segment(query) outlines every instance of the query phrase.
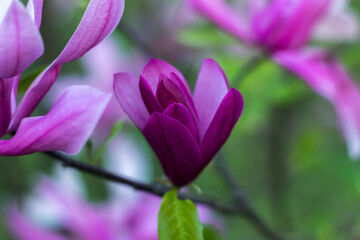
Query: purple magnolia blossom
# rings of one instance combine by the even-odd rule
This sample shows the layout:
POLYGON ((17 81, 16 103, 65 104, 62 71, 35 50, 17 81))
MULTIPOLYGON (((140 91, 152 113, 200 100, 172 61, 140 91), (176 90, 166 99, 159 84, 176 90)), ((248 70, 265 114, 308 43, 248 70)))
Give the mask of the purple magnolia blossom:
POLYGON ((274 0, 270 1, 260 0, 247 0, 246 13, 243 6, 243 12, 238 13, 224 0, 189 0, 192 7, 198 12, 223 29, 247 44, 258 46, 268 52, 272 52, 286 49, 293 49, 301 47, 306 43, 311 36, 315 26, 327 11, 332 2, 338 0, 274 0))
MULTIPOLYGON (((41 178, 36 188, 35 195, 27 199, 21 212, 15 205, 7 209, 6 216, 7 222, 14 236, 20 240, 62 240, 68 239, 79 240, 114 240, 118 239, 127 240, 157 240, 157 215, 160 208, 161 198, 155 196, 139 193, 129 192, 122 198, 117 194, 115 199, 96 204, 88 202, 81 190, 84 189, 78 175, 68 172, 64 173, 64 169, 61 169, 61 178, 56 180, 45 177, 41 178), (128 195, 133 195, 130 199, 128 195)), ((217 227, 218 223, 214 218, 213 214, 206 208, 202 206, 198 206, 200 219, 202 223, 211 224, 217 227)))
POLYGON ((289 51, 277 54, 274 58, 277 63, 285 67, 303 78, 312 89, 330 101, 334 106, 338 116, 340 124, 342 130, 348 146, 349 155, 354 158, 358 158, 360 155, 360 89, 341 65, 334 57, 324 51, 311 49, 307 51, 297 51, 291 52, 289 51))
POLYGON ((152 59, 144 68, 139 79, 129 73, 121 73, 115 74, 114 86, 115 94, 123 109, 142 132, 157 155, 165 173, 176 186, 182 186, 192 182, 208 164, 230 135, 231 131, 241 114, 243 107, 242 95, 235 89, 229 89, 225 75, 217 63, 210 59, 205 60, 200 71, 193 97, 191 96, 190 89, 183 75, 175 68, 169 64, 160 60, 152 59))
POLYGON ((39 31, 41 20, 43 0, 29 0, 26 8, 17 0, 2 0, 0 4, 0 123, 0 137, 12 131, 17 131, 16 135, 9 140, 0 140, 0 155, 19 155, 28 154, 38 151, 60 150, 72 154, 78 152, 92 131, 106 106, 109 100, 110 96, 87 86, 75 86, 68 89, 60 97, 53 108, 45 117, 29 117, 33 111, 48 91, 55 81, 63 64, 79 58, 109 35, 119 22, 122 15, 124 4, 124 0, 92 0, 89 4, 83 18, 74 34, 56 60, 37 77, 26 92, 18 107, 17 103, 17 89, 21 74, 29 65, 43 53, 44 47, 39 31))

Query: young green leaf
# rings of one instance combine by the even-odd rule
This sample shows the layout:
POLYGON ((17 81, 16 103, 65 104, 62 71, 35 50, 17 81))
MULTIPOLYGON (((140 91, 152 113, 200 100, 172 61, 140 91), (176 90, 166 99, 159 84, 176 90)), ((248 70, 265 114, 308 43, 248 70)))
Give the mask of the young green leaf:
POLYGON ((177 193, 175 188, 164 195, 158 217, 158 230, 159 240, 203 240, 203 228, 200 222, 196 206, 194 203, 189 200, 179 200, 177 197, 177 193))

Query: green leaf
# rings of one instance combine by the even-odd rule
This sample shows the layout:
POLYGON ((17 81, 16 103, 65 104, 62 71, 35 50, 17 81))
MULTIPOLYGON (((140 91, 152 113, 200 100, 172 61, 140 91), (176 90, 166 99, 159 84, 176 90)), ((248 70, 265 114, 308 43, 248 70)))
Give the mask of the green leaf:
POLYGON ((104 142, 100 147, 99 150, 96 155, 94 160, 95 164, 99 164, 105 152, 109 145, 119 132, 122 128, 124 123, 124 121, 120 121, 114 125, 107 138, 104 142))
POLYGON ((158 230, 159 240, 203 240, 203 228, 200 222, 196 206, 194 203, 189 200, 179 200, 177 197, 177 193, 175 188, 164 195, 161 207, 158 216, 158 230))

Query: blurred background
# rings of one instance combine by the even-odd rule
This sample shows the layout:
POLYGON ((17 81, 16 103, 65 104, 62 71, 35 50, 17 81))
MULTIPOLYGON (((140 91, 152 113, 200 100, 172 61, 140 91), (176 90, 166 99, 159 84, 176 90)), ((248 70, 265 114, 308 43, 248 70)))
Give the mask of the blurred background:
MULTIPOLYGON (((360 164, 349 159, 343 138, 339 132, 336 114, 331 104, 316 94, 299 78, 286 72, 269 60, 256 60, 249 68, 248 63, 256 57, 257 52, 246 47, 191 11, 179 0, 126 1, 124 15, 117 29, 107 41, 78 61, 65 65, 52 91, 36 112, 38 116, 46 113, 64 87, 73 84, 93 84, 106 91, 111 91, 112 73, 123 71, 138 75, 146 62, 152 57, 167 61, 179 69, 193 88, 203 58, 214 58, 224 70, 231 86, 237 88, 243 95, 245 103, 243 114, 221 152, 254 208, 276 231, 291 239, 341 240, 360 239, 360 164), (109 43, 113 47, 106 53, 109 43)), ((141 180, 156 181, 163 176, 159 163, 141 133, 130 122, 125 122, 118 134, 101 157, 94 157, 115 123, 124 114, 116 104, 110 110, 115 116, 104 119, 83 151, 76 156, 79 160, 94 164, 98 164, 115 172, 125 174, 141 180)), ((28 199, 36 195, 35 189, 43 175, 61 182, 63 176, 55 173, 77 171, 63 167, 44 154, 34 154, 29 156, 15 157, 0 157, 0 203, 3 213, 0 222, 0 239, 16 239, 9 229, 9 208, 15 204, 19 207, 19 211, 30 215, 34 214, 28 199)), ((52 62, 61 51, 76 28, 87 5, 87 0, 49 0, 44 3, 43 20, 41 30, 46 49, 44 54, 23 76, 20 88, 23 92, 39 71, 52 62)), ((222 215, 214 211, 219 239, 240 240, 263 239, 253 226, 240 217, 222 215)), ((360 79, 360 42, 356 39, 350 42, 324 41, 313 40, 311 44, 331 49, 355 79, 360 79)), ((83 185, 84 196, 90 204, 97 205, 107 201, 119 189, 98 178, 79 173, 78 181, 83 185)), ((212 162, 195 182, 205 196, 211 196, 226 200, 231 195, 212 162)), ((350 1, 348 7, 354 15, 360 16, 360 1, 350 1)), ((125 197, 136 192, 125 187, 117 198, 125 197)), ((71 182, 64 188, 71 188, 71 182)))

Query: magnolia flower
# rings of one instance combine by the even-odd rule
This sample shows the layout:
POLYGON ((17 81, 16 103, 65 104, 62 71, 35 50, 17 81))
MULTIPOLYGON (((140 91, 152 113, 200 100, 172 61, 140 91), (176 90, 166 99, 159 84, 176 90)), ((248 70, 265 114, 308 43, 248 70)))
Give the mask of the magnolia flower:
POLYGON ((28 154, 38 151, 60 150, 69 153, 77 153, 91 133, 109 100, 109 96, 95 89, 85 86, 75 86, 67 89, 47 115, 42 117, 29 117, 33 111, 51 87, 59 74, 62 64, 78 59, 110 34, 119 22, 122 15, 124 4, 124 0, 91 0, 83 18, 74 34, 56 60, 36 78, 24 95, 18 107, 16 106, 17 98, 17 89, 21 74, 32 62, 43 53, 43 45, 39 30, 41 19, 43 0, 29 0, 26 10, 18 0, 1 0, 0 5, 0 93, 0 136, 16 130, 15 136, 9 140, 0 140, 0 155, 19 155, 28 154))
POLYGON ((360 155, 360 90, 358 86, 349 75, 337 60, 325 51, 312 49, 307 51, 284 52, 275 56, 275 61, 303 78, 313 90, 330 101, 334 106, 338 116, 340 125, 348 146, 349 155, 354 158, 358 158, 360 155))
POLYGON ((144 68, 139 79, 129 73, 121 73, 115 74, 114 86, 115 94, 122 108, 142 132, 157 155, 165 173, 175 186, 182 186, 192 182, 211 160, 229 136, 242 111, 243 103, 241 94, 235 89, 229 89, 226 78, 221 68, 214 61, 209 59, 205 60, 199 74, 194 94, 191 96, 189 87, 183 75, 175 68, 169 64, 160 60, 152 59, 144 68))
MULTIPOLYGON (((246 0, 247 6, 243 6, 238 14, 225 0, 188 0, 190 4, 196 11, 227 32, 233 35, 240 40, 247 44, 258 46, 267 52, 272 53, 279 50, 294 49, 304 46, 310 38, 316 26, 328 13, 335 14, 331 9, 339 8, 337 5, 345 0, 274 0, 270 1, 260 0, 246 0)), ((357 25, 354 18, 342 19, 348 23, 346 26, 341 25, 341 28, 348 29, 346 39, 350 35, 355 35, 350 32, 357 32, 355 25, 357 25)), ((329 35, 329 28, 322 29, 323 34, 329 35)), ((332 33, 339 34, 333 28, 332 33)), ((237 2, 245 2, 239 0, 237 2)), ((331 20, 327 17, 327 21, 331 20)))

